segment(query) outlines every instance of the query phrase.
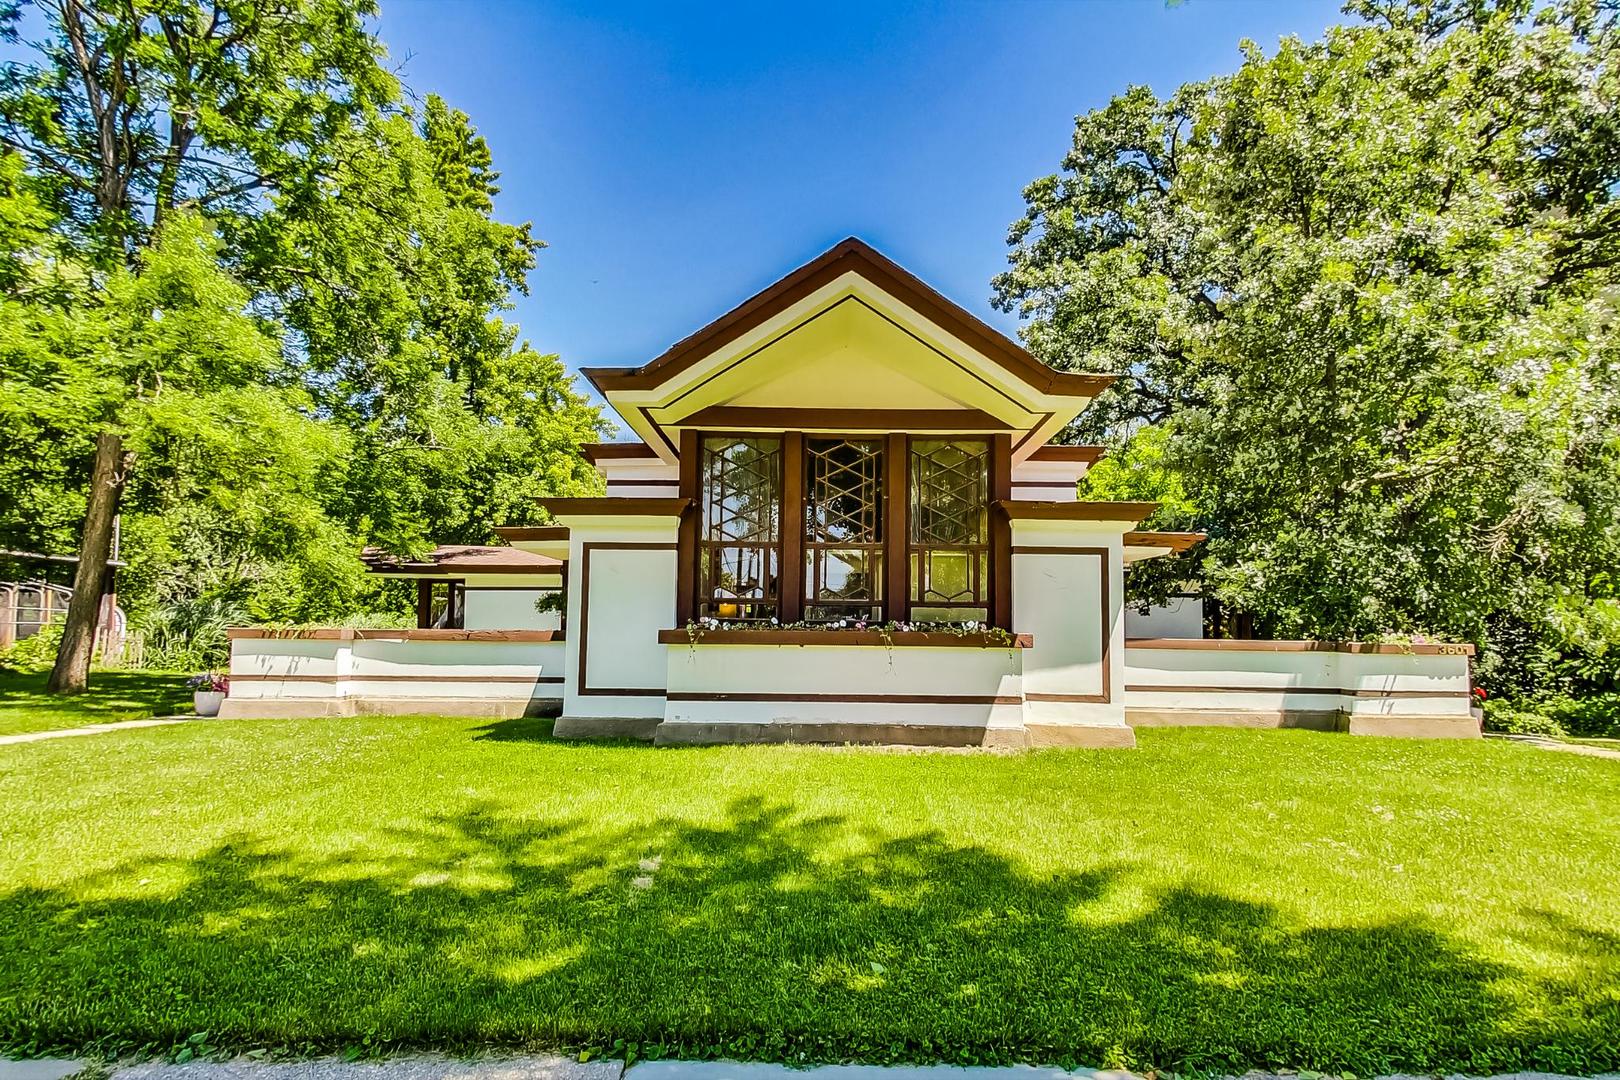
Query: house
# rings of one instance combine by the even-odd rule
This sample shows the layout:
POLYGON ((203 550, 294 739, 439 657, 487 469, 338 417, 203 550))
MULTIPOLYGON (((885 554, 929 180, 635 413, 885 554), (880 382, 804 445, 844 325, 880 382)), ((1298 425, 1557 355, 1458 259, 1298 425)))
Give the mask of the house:
POLYGON ((1133 725, 1200 723, 1306 726, 1384 734, 1474 735, 1467 645, 1126 639, 1124 577, 1133 563, 1195 545, 1198 534, 1141 531, 1153 503, 1078 501, 1077 482, 1102 451, 1051 443, 1113 377, 1056 371, 859 240, 846 240, 638 368, 583 371, 638 440, 586 449, 606 484, 603 497, 538 499, 553 524, 498 529, 507 548, 441 549, 418 563, 372 557, 373 570, 419 580, 419 630, 234 631, 229 715, 417 711, 510 715, 548 706, 559 710, 558 737, 623 736, 668 743, 779 741, 1117 747, 1134 745, 1133 725), (536 599, 562 587, 564 612, 537 611, 536 599))

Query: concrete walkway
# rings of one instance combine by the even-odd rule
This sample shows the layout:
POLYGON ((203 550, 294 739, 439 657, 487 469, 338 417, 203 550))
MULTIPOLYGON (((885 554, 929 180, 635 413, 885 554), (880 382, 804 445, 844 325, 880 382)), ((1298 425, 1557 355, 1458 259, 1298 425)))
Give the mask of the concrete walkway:
MULTIPOLYGON (((171 1064, 156 1061, 107 1067, 77 1060, 0 1061, 0 1080, 64 1080, 92 1069, 90 1076, 112 1080, 1144 1080, 1131 1072, 1059 1069, 1024 1065, 1003 1067, 829 1065, 799 1070, 771 1063, 657 1061, 638 1063, 626 1069, 622 1061, 607 1060, 585 1063, 559 1056, 494 1056, 464 1060, 431 1055, 412 1055, 372 1061, 346 1062, 331 1058, 293 1062, 262 1062, 241 1058, 226 1061, 171 1064)), ((1521 1073, 1499 1075, 1488 1080, 1581 1080, 1559 1074, 1521 1073)), ((1251 1072, 1236 1080, 1299 1080, 1299 1074, 1251 1072)), ((1610 1073, 1591 1080, 1620 1080, 1620 1074, 1610 1073)), ((1416 1077, 1393 1076, 1374 1080, 1421 1080, 1416 1077)), ((1476 1080, 1455 1074, 1446 1080, 1476 1080)))
POLYGON ((173 725, 187 722, 199 718, 188 716, 172 716, 94 724, 81 727, 0 736, 0 745, 31 742, 96 734, 128 729, 173 725))
POLYGON ((1566 742, 1553 738, 1531 735, 1494 735, 1494 737, 1543 749, 1611 759, 1620 760, 1620 750, 1566 742))

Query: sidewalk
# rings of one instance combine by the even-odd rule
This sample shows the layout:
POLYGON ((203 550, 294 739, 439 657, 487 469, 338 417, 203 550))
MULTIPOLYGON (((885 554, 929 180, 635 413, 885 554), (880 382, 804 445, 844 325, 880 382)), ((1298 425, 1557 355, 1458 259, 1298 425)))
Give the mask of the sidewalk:
POLYGON ((0 736, 0 745, 14 744, 98 734, 113 731, 171 725, 185 723, 199 718, 191 716, 173 716, 110 722, 65 729, 59 729, 0 736))
MULTIPOLYGON (((107 1067, 66 1059, 23 1061, 0 1060, 0 1080, 64 1080, 90 1069, 108 1080, 1145 1080, 1133 1073, 1092 1070, 1066 1070, 1023 1065, 1002 1067, 829 1065, 798 1070, 774 1063, 653 1061, 625 1067, 622 1061, 604 1060, 585 1063, 557 1056, 511 1056, 461 1060, 422 1055, 350 1063, 331 1058, 294 1062, 260 1062, 242 1058, 221 1062, 191 1062, 184 1064, 153 1062, 107 1067)), ((1562 1074, 1518 1073, 1497 1075, 1483 1080, 1579 1080, 1562 1074)), ((1302 1074, 1250 1072, 1232 1080, 1302 1080, 1302 1074)), ((1591 1080, 1620 1080, 1620 1074, 1609 1073, 1591 1080)), ((1372 1080, 1418 1080, 1398 1075, 1372 1080)), ((1446 1080, 1477 1080, 1454 1074, 1446 1080)))

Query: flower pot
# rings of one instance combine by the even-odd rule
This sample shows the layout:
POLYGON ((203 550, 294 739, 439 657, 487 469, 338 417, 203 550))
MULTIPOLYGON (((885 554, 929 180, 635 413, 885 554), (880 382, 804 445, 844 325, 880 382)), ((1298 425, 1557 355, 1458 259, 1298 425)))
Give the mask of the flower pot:
POLYGON ((203 717, 213 717, 218 715, 222 704, 226 697, 226 693, 221 691, 195 691, 194 696, 194 707, 197 715, 203 717))

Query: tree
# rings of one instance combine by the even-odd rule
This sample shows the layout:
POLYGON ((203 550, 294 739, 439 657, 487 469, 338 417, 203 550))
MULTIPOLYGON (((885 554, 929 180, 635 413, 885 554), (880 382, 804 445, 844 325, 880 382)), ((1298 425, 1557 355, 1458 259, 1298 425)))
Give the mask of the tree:
POLYGON ((534 495, 587 493, 598 481, 577 447, 604 431, 600 411, 578 394, 558 357, 536 353, 501 316, 513 291, 524 291, 540 245, 529 227, 495 221, 488 210, 498 190, 485 145, 465 117, 429 95, 423 117, 409 110, 356 126, 324 151, 332 162, 315 191, 275 200, 269 213, 246 224, 234 247, 242 252, 244 275, 258 282, 298 345, 291 360, 323 412, 353 432, 354 445, 345 494, 333 511, 374 544, 399 553, 418 553, 436 541, 480 543, 492 540, 494 526, 523 518, 534 495))
POLYGON ((1490 647, 1482 670, 1505 680, 1523 673, 1502 651, 1567 636, 1545 612, 1612 603, 1620 550, 1612 477, 1620 431, 1615 338, 1620 89, 1613 9, 1574 0, 1540 8, 1506 2, 1351 5, 1365 20, 1310 44, 1287 38, 1270 57, 1248 43, 1236 74, 1184 87, 1163 102, 1139 87, 1079 120, 1064 171, 1027 188, 1028 215, 1011 229, 1011 268, 996 280, 998 304, 1027 316, 1030 347, 1058 366, 1124 372, 1085 432, 1122 444, 1160 427, 1158 468, 1172 469, 1212 539, 1185 561, 1215 597, 1252 614, 1261 633, 1337 637, 1389 634, 1456 635, 1490 647))
MULTIPOLYGON (((157 3, 140 0, 40 0, 52 30, 47 40, 31 43, 37 62, 9 64, 0 87, 0 140, 28 162, 87 261, 104 272, 154 266, 146 258, 177 211, 194 210, 219 215, 248 214, 267 191, 310 183, 309 149, 389 99, 396 87, 377 62, 380 50, 361 23, 371 6, 306 0, 264 6, 251 0, 157 3)), ((78 566, 61 649, 49 686, 57 692, 77 692, 86 687, 96 610, 103 587, 113 524, 128 462, 116 416, 155 385, 149 382, 106 410, 99 419, 78 566)), ((15 38, 16 9, 6 12, 9 35, 15 38)), ((142 373, 159 379, 161 366, 142 373)))
MULTIPOLYGON (((50 32, 0 78, 0 141, 26 164, 26 184, 64 261, 82 269, 74 296, 51 311, 30 300, 24 319, 92 322, 125 310, 117 292, 179 257, 175 250, 154 258, 173 228, 199 245, 211 233, 216 287, 196 296, 196 317, 253 319, 279 347, 269 362, 215 387, 206 411, 188 416, 154 405, 153 384, 97 382, 98 393, 68 397, 50 424, 70 434, 49 475, 3 476, 60 509, 74 504, 68 476, 94 476, 82 508, 76 595, 52 688, 82 690, 114 516, 133 491, 138 511, 128 535, 177 572, 135 567, 128 578, 153 596, 222 597, 261 618, 306 614, 355 596, 352 547, 369 540, 398 551, 417 551, 434 539, 484 540, 532 494, 584 488, 594 482, 577 444, 602 426, 599 413, 576 394, 558 359, 533 353, 499 317, 513 289, 523 289, 538 248, 529 227, 493 220, 498 177, 487 145, 465 115, 430 96, 420 117, 407 106, 364 22, 376 9, 365 0, 38 0, 50 32), (272 576, 287 587, 279 604, 249 582, 272 576), (222 482, 218 465, 235 459, 254 466, 222 482), (341 460, 325 454, 299 456, 302 445, 342 449, 341 460), (151 482, 125 478, 134 452, 151 482)), ((140 314, 129 311, 92 365, 70 340, 55 376, 139 367, 140 314)), ((0 4, 0 26, 15 38, 16 10, 0 4)), ((33 379, 33 401, 50 399, 49 384, 33 379)))

